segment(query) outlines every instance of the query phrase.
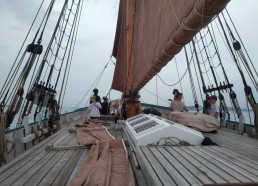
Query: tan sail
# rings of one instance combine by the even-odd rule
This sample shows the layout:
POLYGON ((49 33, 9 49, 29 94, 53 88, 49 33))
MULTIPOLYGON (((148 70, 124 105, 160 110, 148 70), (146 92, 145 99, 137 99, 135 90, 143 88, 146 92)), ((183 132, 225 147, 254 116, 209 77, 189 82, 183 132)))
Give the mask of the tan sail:
POLYGON ((190 42, 195 35, 204 27, 219 13, 223 10, 229 1, 230 0, 195 0, 191 1, 187 0, 164 0, 160 1, 154 0, 135 0, 131 1, 125 0, 121 0, 120 5, 115 40, 113 50, 113 56, 117 59, 115 71, 111 88, 128 94, 130 90, 131 92, 136 93, 155 75, 181 50, 183 46, 190 42))

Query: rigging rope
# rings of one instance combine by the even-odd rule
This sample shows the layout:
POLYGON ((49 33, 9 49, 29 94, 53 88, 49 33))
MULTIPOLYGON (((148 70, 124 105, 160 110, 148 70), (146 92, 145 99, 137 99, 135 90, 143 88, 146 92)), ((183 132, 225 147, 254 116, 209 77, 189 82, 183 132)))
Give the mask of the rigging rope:
MULTIPOLYGON (((177 63, 176 56, 175 58, 175 62, 177 71, 178 79, 180 80, 180 77, 177 63)), ((182 87, 182 85, 181 80, 180 83, 180 88, 181 92, 183 92, 182 87)))
MULTIPOLYGON (((10 71, 9 72, 2 88, 0 92, 0 98, 1 100, 1 96, 5 93, 3 92, 8 89, 7 86, 9 85, 11 86, 10 82, 12 81, 12 77, 14 76, 10 76, 13 68, 14 68, 14 67, 23 48, 33 26, 40 11, 44 2, 44 0, 42 0, 41 4, 37 12, 29 29, 21 46, 17 56, 16 55, 16 59, 15 59, 10 71), (10 78, 9 81, 8 80, 8 78, 10 78), (8 81, 8 83, 6 82, 8 81)), ((24 56, 26 52, 24 52, 23 56, 24 56)), ((15 72, 12 74, 16 74, 15 72)), ((23 59, 23 57, 20 58, 23 59)))
POLYGON ((254 66, 254 65, 249 55, 243 42, 242 41, 242 40, 233 22, 231 17, 228 12, 226 8, 225 8, 227 13, 232 25, 233 25, 234 28, 237 34, 238 38, 239 38, 242 45, 248 57, 249 61, 250 61, 253 68, 257 76, 258 76, 258 73, 255 67, 254 66))
POLYGON ((255 79, 251 69, 247 61, 247 60, 244 55, 243 51, 242 51, 240 43, 236 40, 231 29, 230 28, 227 22, 223 13, 222 14, 222 15, 224 19, 226 26, 228 30, 229 34, 231 37, 233 44, 233 46, 236 52, 239 56, 246 69, 246 72, 247 70, 249 76, 253 83, 253 84, 257 91, 258 93, 258 84, 255 79))
MULTIPOLYGON (((202 61, 203 61, 203 64, 206 71, 205 73, 202 72, 201 68, 199 69, 202 74, 208 74, 207 73, 210 69, 210 68, 207 70, 205 61, 203 57, 202 53, 200 53, 202 61)), ((197 45, 200 52, 201 51, 200 46, 198 41, 197 45)), ((207 75, 207 78, 209 82, 210 85, 211 83, 209 76, 207 75)), ((196 49, 195 47, 196 54, 198 54, 197 50, 196 49)), ((200 61, 197 63, 200 64, 200 61)), ((202 36, 201 39, 202 41, 202 36)), ((204 48, 203 49, 204 51, 204 48)))
POLYGON ((167 103, 171 103, 169 101, 162 98, 154 94, 150 91, 145 88, 141 88, 146 91, 155 97, 159 97, 157 98, 167 103))
POLYGON ((187 66, 189 74, 190 81, 192 93, 195 106, 196 109, 198 113, 199 111, 199 106, 197 97, 194 83, 190 67, 190 63, 188 57, 186 47, 184 46, 185 55, 187 64, 187 66))
MULTIPOLYGON (((193 63, 194 67, 196 76, 199 89, 201 98, 203 103, 204 100, 202 95, 201 88, 199 78, 197 72, 196 66, 194 62, 193 63)), ((189 44, 191 52, 192 50, 193 52, 192 46, 191 48, 191 44, 189 44)), ((198 61, 195 62, 198 63, 198 61)), ((192 42, 193 42, 193 41, 192 40, 192 42)))
POLYGON ((93 83, 87 91, 85 95, 83 97, 79 102, 75 108, 76 110, 78 107, 84 99, 88 94, 89 92, 92 88, 96 84, 95 88, 98 84, 98 83, 100 80, 102 76, 108 65, 111 60, 112 55, 106 64, 103 69, 93 83))
POLYGON ((77 37, 79 25, 80 25, 80 21, 82 10, 83 5, 84 1, 85 0, 82 0, 82 3, 79 15, 79 18, 77 23, 78 23, 76 28, 75 35, 75 37, 73 33, 74 38, 73 41, 73 46, 71 50, 72 50, 71 55, 71 57, 68 71, 67 78, 66 82, 63 96, 61 105, 60 110, 62 109, 63 103, 64 98, 66 90, 68 79, 70 73, 71 63, 73 58, 74 50, 75 45, 77 37))
MULTIPOLYGON (((159 75, 158 73, 157 75, 159 78, 163 83, 164 84, 167 86, 174 86, 178 84, 179 82, 181 87, 181 92, 182 90, 181 82, 184 77, 185 77, 186 73, 188 70, 188 69, 187 67, 182 77, 178 79, 180 80, 179 81, 173 84, 167 84, 159 75)), ((190 61, 190 65, 193 59, 193 50, 192 52, 190 61)), ((175 60, 176 64, 176 67, 178 70, 176 58, 175 60)))

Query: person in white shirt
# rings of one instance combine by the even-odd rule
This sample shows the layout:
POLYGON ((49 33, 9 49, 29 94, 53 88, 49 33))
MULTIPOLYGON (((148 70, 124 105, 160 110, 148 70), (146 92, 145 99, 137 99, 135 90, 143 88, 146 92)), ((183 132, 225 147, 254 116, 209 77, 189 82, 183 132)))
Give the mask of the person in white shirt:
POLYGON ((218 96, 214 95, 209 97, 209 101, 211 105, 210 109, 210 113, 209 115, 214 117, 219 120, 219 105, 217 103, 217 97, 218 96))
POLYGON ((102 107, 100 103, 98 102, 96 102, 96 98, 95 96, 91 96, 90 99, 91 103, 92 102, 89 106, 88 109, 90 109, 90 118, 93 119, 99 119, 100 117, 100 111, 98 110, 102 109, 102 107))
POLYGON ((173 102, 172 100, 170 106, 170 111, 184 112, 187 111, 186 105, 185 104, 182 100, 183 94, 179 92, 175 95, 173 102))

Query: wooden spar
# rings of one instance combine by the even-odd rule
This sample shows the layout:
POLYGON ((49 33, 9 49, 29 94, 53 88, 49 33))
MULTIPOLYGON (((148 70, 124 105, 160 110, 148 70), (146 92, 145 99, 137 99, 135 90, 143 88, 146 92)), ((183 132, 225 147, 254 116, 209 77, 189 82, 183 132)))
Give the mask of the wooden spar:
POLYGON ((132 72, 133 72, 132 53, 133 35, 135 15, 135 6, 136 0, 127 0, 126 3, 126 49, 126 63, 128 68, 127 75, 127 81, 126 90, 125 94, 126 96, 125 100, 127 105, 126 116, 128 118, 138 114, 139 112, 139 103, 134 101, 134 96, 135 94, 131 92, 131 90, 133 86, 132 81, 133 81, 132 72))

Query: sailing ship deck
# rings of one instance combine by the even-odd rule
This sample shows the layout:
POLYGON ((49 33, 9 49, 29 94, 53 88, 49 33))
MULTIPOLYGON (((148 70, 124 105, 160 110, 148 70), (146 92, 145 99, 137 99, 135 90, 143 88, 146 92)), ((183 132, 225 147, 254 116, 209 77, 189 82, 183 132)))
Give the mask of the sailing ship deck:
MULTIPOLYGON (((136 179, 137 185, 199 185, 217 183, 225 183, 258 182, 258 140, 252 139, 245 136, 241 136, 229 130, 220 129, 218 134, 204 134, 210 137, 220 146, 206 146, 198 147, 194 146, 188 147, 143 147, 137 148, 136 153, 141 169, 138 170, 131 152, 130 158, 136 179), (145 181, 144 177, 148 177, 145 181)), ((53 147, 78 145, 75 133, 69 133, 68 130, 72 126, 64 126, 59 132, 41 142, 39 145, 35 146, 24 154, 0 169, 0 185, 68 185, 75 175, 83 161, 85 161, 89 152, 89 148, 82 149, 78 148, 67 150, 55 150, 47 151, 44 149, 53 143, 53 147)), ((109 131, 114 137, 126 139, 121 126, 118 125, 114 127, 109 127, 109 131)))

